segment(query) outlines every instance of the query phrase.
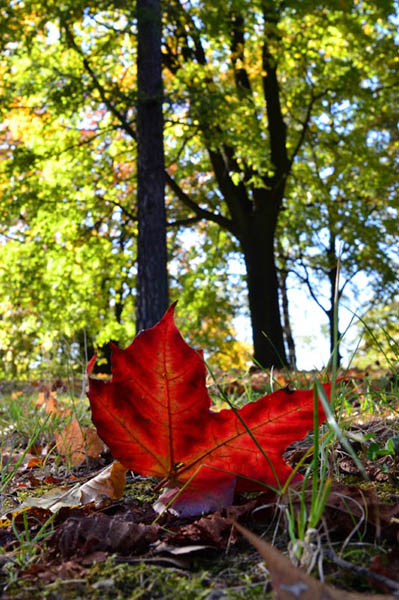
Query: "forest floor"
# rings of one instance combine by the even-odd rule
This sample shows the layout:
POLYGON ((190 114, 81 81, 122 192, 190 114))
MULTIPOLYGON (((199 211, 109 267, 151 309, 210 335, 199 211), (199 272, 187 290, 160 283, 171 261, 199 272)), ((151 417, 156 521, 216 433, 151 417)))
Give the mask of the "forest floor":
MULTIPOLYGON (((337 388, 334 422, 321 426, 320 449, 321 478, 316 496, 317 479, 311 474, 313 435, 291 446, 284 455, 291 466, 301 462, 300 470, 307 478, 281 495, 271 491, 237 495, 232 507, 200 517, 182 518, 166 513, 159 517, 152 507, 158 495, 155 480, 128 472, 125 487, 118 473, 113 471, 119 493, 108 493, 107 482, 101 474, 114 459, 97 437, 91 423, 89 405, 82 385, 71 386, 60 380, 48 383, 0 383, 1 500, 0 529, 0 588, 4 598, 54 599, 154 599, 268 599, 278 590, 280 599, 299 598, 303 600, 322 598, 327 586, 332 586, 329 598, 345 598, 345 590, 365 599, 376 594, 399 599, 399 381, 392 372, 372 371, 368 373, 353 370, 339 375, 346 378, 337 388), (234 526, 234 520, 271 543, 281 552, 273 556, 266 547, 262 557, 234 526), (321 441, 335 427, 327 448, 321 441)), ((240 406, 280 387, 309 389, 320 373, 255 372, 241 376, 233 373, 218 376, 218 383, 233 404, 240 406)), ((208 389, 218 408, 225 404, 212 380, 208 389)))

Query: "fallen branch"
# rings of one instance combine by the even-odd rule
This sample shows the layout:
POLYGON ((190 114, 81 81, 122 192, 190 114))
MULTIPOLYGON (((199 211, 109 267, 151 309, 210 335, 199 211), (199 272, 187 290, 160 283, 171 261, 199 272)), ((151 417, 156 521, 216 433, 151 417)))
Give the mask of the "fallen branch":
POLYGON ((347 561, 339 557, 332 549, 323 551, 323 555, 330 560, 335 564, 341 568, 361 576, 373 579, 378 582, 395 591, 399 593, 399 582, 393 580, 366 568, 357 565, 347 561))

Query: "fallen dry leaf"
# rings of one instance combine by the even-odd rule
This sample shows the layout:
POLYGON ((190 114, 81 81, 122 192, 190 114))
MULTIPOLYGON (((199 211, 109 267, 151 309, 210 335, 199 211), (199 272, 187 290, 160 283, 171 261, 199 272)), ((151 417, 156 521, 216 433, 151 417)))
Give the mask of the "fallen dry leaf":
POLYGON ((45 410, 48 414, 55 414, 61 412, 58 408, 56 394, 52 391, 50 387, 46 385, 42 385, 39 390, 37 399, 35 404, 37 408, 44 406, 45 410))
POLYGON ((70 517, 57 529, 55 542, 60 552, 63 557, 82 556, 100 551, 113 552, 124 554, 136 554, 148 550, 149 545, 157 540, 161 528, 157 525, 147 525, 126 520, 123 516, 109 516, 102 513, 89 516, 70 517))
POLYGON ((187 555, 207 552, 208 554, 216 549, 212 546, 208 545, 196 545, 174 546, 162 541, 157 541, 152 546, 152 552, 155 554, 161 554, 165 553, 177 556, 187 555))
POLYGON ((104 451, 105 447, 104 442, 100 439, 96 430, 94 427, 83 427, 82 430, 84 441, 85 447, 88 457, 92 458, 96 458, 104 451))
POLYGON ((126 482, 126 473, 127 469, 118 461, 114 461, 111 465, 109 465, 96 476, 81 486, 80 487, 81 498, 80 500, 82 504, 96 501, 103 496, 105 496, 111 499, 118 499, 122 496, 126 482))
POLYGON ((55 434, 57 451, 58 451, 59 455, 65 459, 70 460, 74 466, 78 466, 82 464, 86 457, 83 434, 80 426, 75 416, 72 421, 68 424, 62 432, 55 434))
POLYGON ((85 579, 87 572, 87 568, 83 567, 80 561, 71 560, 69 561, 65 561, 59 564, 59 561, 49 562, 48 561, 30 565, 28 569, 24 571, 23 579, 28 580, 40 581, 43 584, 48 584, 59 579, 64 580, 85 579))
POLYGON ((276 600, 291 600, 295 599, 304 600, 387 600, 395 597, 384 595, 375 595, 352 593, 329 586, 313 578, 292 565, 291 561, 270 544, 265 541, 241 525, 235 522, 235 526, 259 552, 265 561, 271 577, 273 589, 275 593, 276 600))
POLYGON ((226 549, 228 543, 235 540, 235 534, 231 535, 232 531, 232 520, 222 516, 218 513, 213 513, 194 522, 183 526, 171 536, 167 537, 165 541, 171 544, 180 544, 187 545, 188 541, 191 544, 209 544, 214 547, 226 549))
POLYGON ((85 483, 76 485, 66 491, 64 488, 54 489, 48 494, 38 497, 27 498, 23 504, 18 507, 18 510, 34 507, 39 507, 44 509, 48 509, 53 513, 64 507, 72 507, 81 506, 92 502, 95 503, 101 502, 105 497, 113 500, 118 499, 122 496, 125 485, 125 479, 126 469, 117 460, 102 470, 94 477, 85 483))
POLYGON ((55 414, 60 411, 58 409, 56 397, 52 394, 47 401, 46 404, 45 409, 48 414, 55 414))
POLYGON ((43 465, 42 461, 39 457, 35 456, 34 456, 30 458, 26 466, 27 469, 29 469, 37 467, 42 467, 43 465))
POLYGON ((104 445, 98 436, 94 428, 82 428, 75 416, 61 433, 55 433, 57 450, 61 457, 70 461, 76 467, 81 465, 87 457, 97 458, 104 448, 104 445))
MULTIPOLYGON (((399 547, 395 547, 385 554, 381 554, 374 557, 371 562, 370 568, 373 572, 395 581, 399 582, 399 547)), ((379 591, 384 591, 388 592, 387 587, 380 583, 381 590, 379 591)))

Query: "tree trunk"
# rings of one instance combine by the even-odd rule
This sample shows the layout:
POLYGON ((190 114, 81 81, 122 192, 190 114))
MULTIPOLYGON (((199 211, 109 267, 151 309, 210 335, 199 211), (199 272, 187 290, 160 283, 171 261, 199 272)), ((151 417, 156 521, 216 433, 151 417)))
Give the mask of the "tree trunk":
MULTIPOLYGON (((328 271, 328 276, 330 287, 330 308, 327 312, 329 323, 330 347, 330 353, 332 354, 334 350, 335 343, 334 334, 335 325, 334 318, 336 298, 335 289, 336 285, 337 273, 337 266, 335 266, 328 271)), ((341 361, 342 357, 339 351, 339 344, 337 344, 337 366, 340 366, 341 361)), ((340 337, 339 326, 338 313, 337 309, 337 321, 336 325, 337 329, 337 342, 340 337)))
POLYGON ((288 358, 290 369, 296 369, 296 353, 295 344, 292 332, 289 314, 289 304, 287 290, 287 283, 288 271, 280 271, 278 276, 281 301, 282 306, 283 328, 283 332, 286 345, 288 352, 288 358))
POLYGON ((162 104, 163 93, 161 59, 161 13, 159 0, 137 0, 138 48, 138 90, 137 115, 138 186, 137 190, 138 210, 138 225, 136 327, 137 331, 151 327, 162 317, 168 306, 167 260, 166 241, 166 223, 164 193, 164 177, 163 121, 162 104))
POLYGON ((277 274, 274 257, 274 235, 275 225, 273 221, 264 221, 254 216, 251 220, 248 234, 242 237, 241 244, 246 264, 248 297, 253 336, 254 356, 255 361, 265 368, 280 367, 287 365, 280 314, 278 284, 277 274))

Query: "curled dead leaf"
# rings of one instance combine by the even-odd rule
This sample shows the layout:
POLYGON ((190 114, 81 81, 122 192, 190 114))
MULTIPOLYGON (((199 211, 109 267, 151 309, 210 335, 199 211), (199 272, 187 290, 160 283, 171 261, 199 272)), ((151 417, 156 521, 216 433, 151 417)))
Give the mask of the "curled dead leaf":
POLYGON ((102 470, 94 477, 82 485, 78 484, 74 486, 69 490, 61 489, 54 490, 49 494, 38 497, 28 498, 22 505, 18 507, 18 510, 34 507, 39 507, 44 509, 48 509, 53 513, 64 507, 74 507, 92 503, 99 503, 105 498, 113 500, 119 499, 122 496, 125 485, 126 475, 126 469, 117 461, 116 461, 102 470))
POLYGON ((118 461, 115 461, 104 469, 95 477, 91 479, 81 486, 80 487, 80 492, 81 496, 80 500, 82 504, 84 504, 95 501, 104 496, 105 496, 111 499, 119 499, 122 495, 125 487, 126 479, 126 473, 127 469, 118 461))
POLYGON ((88 516, 71 517, 64 522, 58 530, 55 542, 62 556, 67 557, 78 555, 84 555, 99 551, 116 552, 123 554, 137 554, 147 550, 150 544, 155 542, 159 534, 159 526, 132 522, 118 516, 109 516, 101 513, 88 516))

